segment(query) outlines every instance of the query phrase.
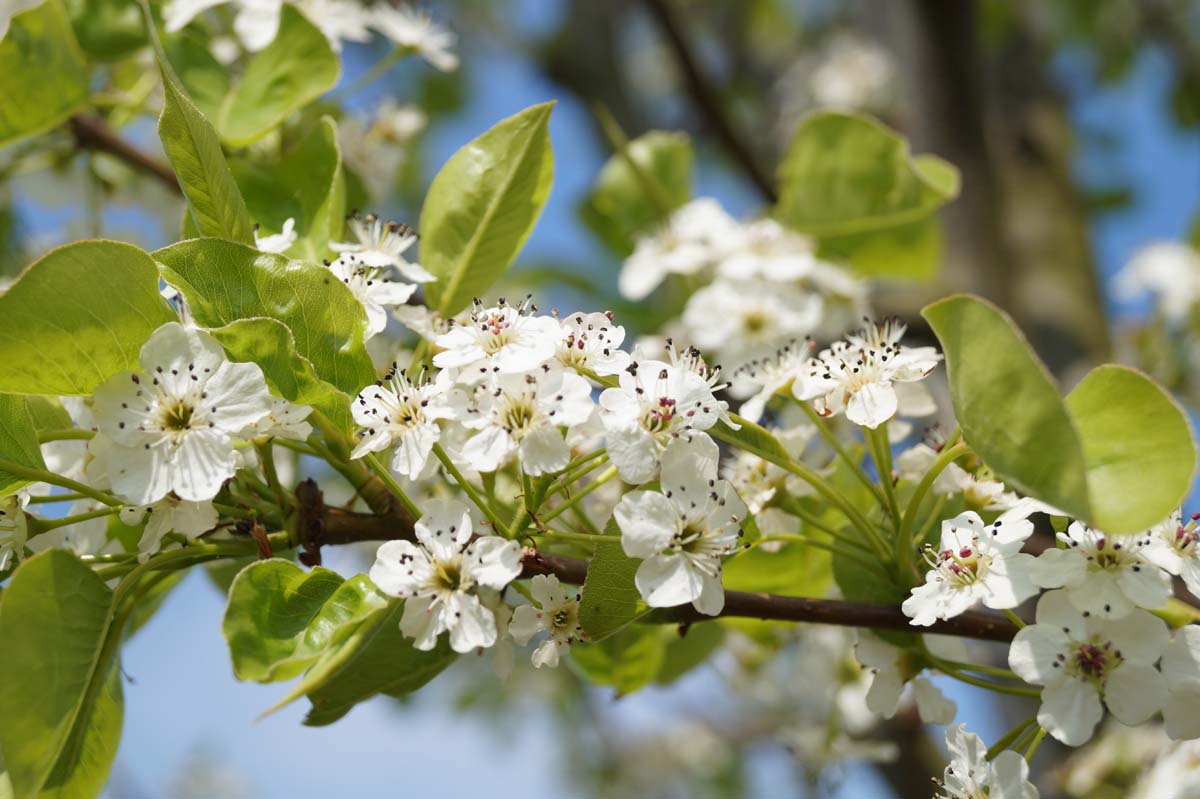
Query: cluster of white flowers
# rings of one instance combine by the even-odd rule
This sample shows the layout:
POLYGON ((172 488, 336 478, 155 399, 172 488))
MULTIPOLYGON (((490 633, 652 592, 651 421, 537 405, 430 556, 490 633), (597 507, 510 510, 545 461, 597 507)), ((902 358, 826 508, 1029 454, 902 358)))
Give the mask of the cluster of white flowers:
POLYGON ((1114 292, 1118 299, 1131 302, 1147 294, 1151 295, 1164 319, 1173 326, 1185 323, 1200 300, 1200 251, 1186 243, 1173 241, 1162 241, 1150 244, 1138 251, 1113 282, 1114 292))
POLYGON ((733 369, 774 352, 791 340, 810 334, 835 335, 866 310, 865 286, 843 270, 816 257, 814 241, 767 218, 739 224, 712 199, 699 198, 676 210, 654 234, 640 239, 620 272, 619 289, 628 300, 643 300, 672 274, 703 286, 690 295, 679 321, 668 326, 733 369))
MULTIPOLYGON (((400 48, 418 54, 439 70, 452 71, 458 67, 458 57, 451 51, 458 38, 434 22, 427 12, 386 2, 379 2, 369 6, 350 0, 292 0, 292 4, 323 33, 335 50, 340 50, 344 41, 365 42, 370 40, 372 31, 377 32, 400 48)), ((247 51, 260 51, 276 39, 285 0, 171 0, 163 13, 167 32, 180 31, 202 13, 216 6, 230 4, 235 6, 234 31, 247 51)))

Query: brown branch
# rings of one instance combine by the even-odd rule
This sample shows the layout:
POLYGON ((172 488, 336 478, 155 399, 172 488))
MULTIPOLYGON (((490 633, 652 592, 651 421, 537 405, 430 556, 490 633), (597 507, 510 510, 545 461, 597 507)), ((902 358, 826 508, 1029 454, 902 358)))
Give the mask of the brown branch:
MULTIPOLYGON (((722 617, 739 617, 942 634, 1005 642, 1010 641, 1016 633, 1017 627, 1001 615, 982 612, 969 612, 929 627, 915 628, 898 606, 839 600, 727 591, 722 617)), ((300 515, 299 527, 307 564, 319 563, 319 548, 323 545, 413 538, 413 520, 395 509, 383 515, 356 512, 324 506, 315 483, 304 480, 296 490, 300 515)), ((529 549, 523 555, 524 578, 549 573, 570 584, 582 584, 587 576, 587 561, 529 549)), ((652 623, 687 624, 711 620, 715 617, 700 614, 689 605, 654 611, 642 620, 652 623)))
POLYGON ((700 65, 669 5, 669 0, 645 0, 645 5, 667 39, 685 79, 689 95, 705 120, 730 156, 741 168, 766 200, 773 204, 778 200, 777 191, 771 178, 758 163, 753 152, 736 130, 733 122, 725 112, 722 103, 700 65))
POLYGON ((80 148, 105 152, 118 158, 137 170, 154 177, 176 194, 183 195, 174 173, 169 165, 143 152, 119 137, 102 117, 92 114, 76 114, 68 120, 73 135, 80 148))

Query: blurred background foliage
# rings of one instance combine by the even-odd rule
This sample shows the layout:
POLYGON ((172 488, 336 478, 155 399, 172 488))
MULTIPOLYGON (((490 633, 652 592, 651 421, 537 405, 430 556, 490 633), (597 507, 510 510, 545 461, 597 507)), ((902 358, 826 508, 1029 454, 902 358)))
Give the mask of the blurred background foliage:
MULTIPOLYGON (((1193 376, 1200 316, 1179 329, 1111 298, 1106 282, 1137 247, 1155 238, 1200 239, 1200 3, 1195 0, 847 0, 455 0, 426 6, 458 35, 462 67, 451 74, 428 70, 410 59, 373 71, 384 45, 347 45, 339 87, 266 139, 230 155, 252 210, 271 208, 271 180, 255 182, 254 173, 303 175, 306 164, 280 161, 328 113, 338 119, 349 177, 347 205, 415 223, 428 182, 454 150, 498 119, 536 101, 559 100, 551 126, 558 168, 553 196, 504 290, 536 292, 545 307, 613 309, 634 332, 649 333, 678 313, 685 295, 668 287, 634 310, 615 291, 619 265, 649 221, 645 191, 612 155, 614 144, 627 135, 665 185, 684 187, 668 204, 708 194, 745 217, 779 201, 780 171, 800 166, 784 156, 806 114, 820 106, 866 111, 908 138, 913 152, 937 154, 961 172, 961 193, 928 224, 896 225, 870 241, 838 239, 879 280, 872 302, 878 314, 897 314, 930 339, 915 311, 930 300, 959 290, 982 294, 1010 312, 1066 384, 1093 362, 1116 358, 1144 365, 1194 403, 1200 394, 1193 376)), ((159 699, 179 681, 193 695, 176 710, 181 719, 217 694, 234 695, 218 640, 181 634, 181 623, 217 628, 219 596, 193 577, 136 641, 126 668, 144 670, 149 689, 130 697, 129 728, 109 793, 114 797, 312 795, 316 777, 302 747, 319 746, 327 768, 339 771, 337 753, 372 735, 408 748, 440 730, 458 736, 458 767, 516 775, 530 769, 524 796, 928 796, 943 757, 910 712, 861 738, 814 741, 859 678, 856 664, 844 662, 845 634, 743 622, 672 640, 627 657, 623 668, 596 666, 616 687, 586 686, 587 664, 532 675, 526 664, 501 684, 483 663, 463 663, 401 710, 386 707, 315 737, 286 737, 288 762, 271 763, 294 776, 256 774, 254 764, 275 754, 289 716, 265 726, 275 749, 237 733, 256 711, 184 727, 169 756, 149 731, 163 720, 159 699), (471 718, 472 736, 444 719, 447 698, 471 718), (176 645, 195 652, 207 640, 214 656, 188 661, 167 650, 176 645), (697 670, 691 668, 719 644, 723 654, 697 670), (658 686, 614 703, 611 698, 657 682, 658 686), (186 736, 221 729, 216 742, 186 736)), ((56 243, 100 235, 157 247, 178 239, 183 205, 168 183, 96 147, 87 130, 71 124, 0 150, 0 271, 10 277, 56 243)), ((135 5, 121 0, 72 0, 66 4, 80 45, 94 63, 93 102, 110 128, 160 161, 152 114, 160 91, 135 5)), ((1106 738, 1100 754, 1047 776, 1065 794, 1092 799, 1123 796, 1152 746, 1126 735, 1106 738)), ((374 795, 386 785, 488 784, 486 778, 440 773, 457 759, 405 759, 405 776, 364 775, 371 763, 348 766, 330 783, 356 795, 374 795)), ((199 104, 227 78, 208 56, 210 41, 174 40, 170 57, 199 104)), ((986 738, 1007 727, 1012 708, 959 698, 964 718, 986 738)), ((344 571, 363 568, 368 553, 347 553, 344 571)))

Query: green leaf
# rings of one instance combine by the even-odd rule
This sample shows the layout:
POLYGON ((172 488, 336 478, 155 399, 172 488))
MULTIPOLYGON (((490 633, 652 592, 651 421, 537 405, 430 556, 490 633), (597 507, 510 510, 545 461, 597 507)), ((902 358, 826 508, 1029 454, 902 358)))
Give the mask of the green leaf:
POLYGON ((31 266, 11 288, 0 297, 0 348, 5 354, 0 360, 0 391, 54 395, 87 395, 114 373, 136 366, 141 346, 155 329, 177 317, 158 293, 158 272, 152 259, 140 249, 127 244, 105 241, 82 241, 53 250, 31 266))
POLYGON ((628 143, 625 156, 619 153, 610 157, 601 170, 595 185, 581 207, 582 215, 589 228, 619 254, 626 255, 632 252, 637 237, 651 230, 656 223, 661 222, 664 212, 672 211, 687 203, 692 193, 691 178, 694 156, 690 138, 681 132, 650 131, 628 143), (658 190, 658 195, 666 201, 667 209, 660 208, 643 184, 644 179, 653 180, 658 190), (637 172, 630 166, 629 159, 638 166, 637 172))
POLYGON ((26 401, 26 407, 36 431, 40 433, 49 430, 60 430, 73 427, 74 423, 69 414, 59 401, 55 398, 42 396, 27 396, 26 401))
POLYGON ((109 620, 112 593, 97 576, 73 555, 63 550, 48 550, 25 561, 15 573, 0 605, 0 639, 6 652, 21 654, 0 659, 0 744, 17 799, 33 799, 36 795, 67 798, 96 796, 103 787, 118 744, 122 712, 119 672, 115 657, 105 643, 111 633, 109 620))
MULTIPOLYGON (((17 395, 0 394, 0 458, 16 462, 21 465, 38 469, 46 469, 39 446, 35 424, 27 406, 26 397, 17 395)), ((5 496, 31 482, 30 480, 0 471, 0 496, 5 496)))
POLYGON ((953 166, 933 156, 911 157, 907 140, 867 116, 822 111, 807 117, 797 129, 779 169, 781 195, 777 211, 780 218, 796 229, 817 236, 840 236, 898 226, 924 219, 959 192, 959 174, 953 166))
POLYGON ((310 362, 296 351, 295 341, 289 329, 277 320, 262 317, 239 320, 209 332, 222 343, 232 360, 254 362, 262 368, 268 385, 280 396, 296 404, 312 406, 323 413, 344 432, 351 432, 355 427, 350 412, 352 399, 348 394, 319 378, 310 362))
POLYGON ((243 159, 233 161, 231 166, 244 195, 253 219, 271 233, 277 233, 286 219, 294 217, 299 238, 289 253, 314 261, 320 261, 328 254, 328 241, 340 239, 345 223, 345 185, 335 123, 330 117, 323 117, 304 138, 275 164, 265 164, 260 161, 243 159))
POLYGON ((958 295, 931 304, 922 311, 941 343, 945 357, 951 397, 963 437, 1003 481, 1018 490, 1056 506, 1072 516, 1088 518, 1090 514, 1085 465, 1078 433, 1051 377, 1010 318, 994 305, 974 297, 958 295))
POLYGON ((393 696, 402 696, 420 688, 444 670, 457 656, 449 646, 447 636, 442 636, 435 648, 429 651, 416 650, 400 631, 399 623, 403 610, 403 602, 393 600, 370 616, 341 643, 328 651, 287 696, 268 712, 273 711, 307 694, 312 705, 304 723, 310 726, 323 726, 338 720, 357 704, 381 693, 393 696))
POLYGON ((502 121, 455 153, 433 180, 421 213, 421 264, 439 279, 425 285, 428 306, 449 317, 466 307, 474 297, 482 296, 509 266, 532 229, 550 192, 554 169, 548 129, 552 103, 533 106, 502 121))
POLYGON ((666 685, 674 682, 688 672, 705 662, 724 640, 725 629, 717 624, 695 624, 688 627, 682 635, 676 630, 680 628, 669 628, 672 637, 666 644, 663 661, 654 681, 661 685, 666 685))
POLYGON ((1188 419, 1173 399, 1147 377, 1129 368, 1111 365, 1094 368, 1066 398, 1066 405, 1080 434, 1092 510, 1091 519, 1100 529, 1113 533, 1138 532, 1158 523, 1178 507, 1188 493, 1195 469, 1196 453, 1188 419))
POLYGON ((738 448, 761 456, 765 455, 790 461, 790 456, 780 442, 766 429, 755 423, 735 415, 733 420, 739 425, 739 429, 735 430, 721 420, 709 432, 718 439, 732 444, 738 448))
POLYGON ((959 172, 950 164, 933 155, 911 156, 907 140, 867 116, 823 112, 811 115, 799 126, 779 170, 781 197, 775 213, 780 220, 799 231, 818 237, 822 256, 847 263, 865 275, 921 279, 931 277, 941 260, 942 235, 934 212, 959 193, 959 172))
POLYGON ((177 86, 166 64, 161 69, 165 97, 163 110, 159 118, 158 131, 166 155, 175 173, 190 208, 193 221, 201 235, 224 238, 243 243, 253 243, 253 230, 246 206, 223 154, 216 130, 191 101, 177 86))
POLYGON ((14 16, 7 32, 0 41, 0 147, 57 126, 86 103, 88 95, 88 75, 83 55, 76 40, 61 0, 49 1, 14 16))
POLYGON ((664 628, 648 625, 630 625, 599 643, 580 644, 572 647, 571 654, 573 659, 593 682, 614 686, 618 698, 630 694, 654 681, 663 668, 668 647, 667 635, 675 635, 674 628, 664 628))
POLYGON ((223 628, 232 656, 235 674, 239 679, 269 682, 291 679, 315 663, 325 651, 341 643, 369 616, 386 606, 388 601, 363 574, 346 581, 334 572, 319 567, 307 572, 288 560, 272 559, 251 564, 238 575, 230 589, 223 628))
POLYGON ((322 32, 290 4, 284 4, 281 15, 279 30, 273 42, 251 58, 240 81, 223 105, 218 121, 218 128, 224 140, 235 145, 249 144, 271 130, 293 112, 321 95, 336 84, 340 69, 338 59, 322 32))
POLYGON ((82 48, 93 59, 111 61, 125 57, 144 46, 147 42, 142 15, 136 3, 125 0, 67 0, 66 5, 75 33, 82 48))
POLYGON ((598 542, 588 566, 580 606, 580 622, 590 641, 599 642, 612 635, 647 613, 648 609, 637 590, 634 579, 640 561, 625 555, 620 543, 620 531, 614 519, 610 519, 604 534, 613 536, 613 543, 598 542))
POLYGON ((795 596, 821 597, 825 595, 832 579, 830 554, 826 551, 796 543, 788 543, 776 552, 769 552, 757 547, 725 562, 723 584, 727 590, 761 592, 795 596))
POLYGON ((1096 368, 1063 401, 1045 368, 1008 317, 984 300, 958 295, 933 304, 923 311, 941 342, 946 355, 951 395, 964 438, 1003 481, 1107 532, 1121 534, 1141 531, 1169 516, 1187 494, 1197 459, 1187 417, 1162 389, 1140 373, 1114 365, 1096 368))
POLYGON ((215 238, 181 242, 153 253, 163 268, 164 279, 183 293, 198 324, 215 329, 243 319, 268 317, 279 321, 293 333, 296 351, 311 363, 318 376, 351 396, 376 379, 375 370, 363 343, 366 313, 344 284, 334 278, 327 268, 311 262, 289 260, 284 256, 259 252, 253 248, 215 238))
POLYGON ((218 61, 211 53, 209 37, 202 35, 196 27, 188 26, 170 38, 165 44, 167 55, 177 77, 191 100, 206 119, 215 119, 229 91, 230 84, 229 69, 218 61))

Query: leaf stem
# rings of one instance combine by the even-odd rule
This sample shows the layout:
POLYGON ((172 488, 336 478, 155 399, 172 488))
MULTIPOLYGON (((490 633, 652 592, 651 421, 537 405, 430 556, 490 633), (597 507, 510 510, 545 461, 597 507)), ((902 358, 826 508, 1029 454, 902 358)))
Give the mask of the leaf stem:
POLYGON ((895 553, 901 574, 907 577, 913 570, 913 529, 921 504, 936 479, 949 464, 969 450, 965 443, 957 443, 951 446, 944 447, 919 483, 908 503, 901 521, 896 543, 895 553))
POLYGON ((500 520, 495 511, 487 501, 472 484, 468 481, 446 453, 439 443, 434 443, 433 450, 445 469, 479 509, 488 518, 497 534, 510 538, 513 537, 500 520))
POLYGON ((1001 611, 1018 629, 1025 628, 1026 624, 1015 612, 1009 609, 1002 609, 1001 611))
POLYGON ((117 507, 121 506, 125 503, 109 493, 97 490, 75 480, 45 470, 27 466, 7 459, 0 458, 0 470, 21 478, 37 482, 44 482, 66 488, 107 505, 117 507))
POLYGON ((887 423, 885 422, 874 430, 864 429, 865 436, 871 443, 870 447, 885 499, 885 506, 891 517, 894 529, 899 533, 901 522, 901 516, 893 482, 893 472, 891 448, 887 432, 887 423))
POLYGON ((859 480, 869 489, 879 502, 882 507, 886 507, 886 500, 878 485, 870 478, 862 468, 860 462, 854 460, 834 435, 825 418, 821 417, 811 406, 809 402, 791 398, 802 409, 812 422, 824 440, 844 462, 848 465, 859 480))
POLYGON ((574 506, 590 493, 596 490, 616 476, 617 472, 616 467, 611 466, 592 482, 569 497, 566 501, 554 508, 544 516, 539 517, 539 522, 547 522, 555 518, 565 511, 574 506))
POLYGON ((1025 731, 1025 730, 1036 722, 1036 714, 1020 722, 994 743, 986 752, 986 759, 990 761, 1016 741, 1025 731))
POLYGON ((34 517, 30 519, 29 525, 33 534, 43 533, 78 523, 115 514, 119 512, 121 508, 112 506, 75 515, 62 517, 55 519, 42 519, 34 517))
POLYGON ((39 431, 37 435, 39 443, 44 443, 53 441, 70 440, 89 440, 94 437, 95 431, 77 428, 66 428, 64 429, 55 429, 39 431))
POLYGON ((1030 762, 1046 736, 1047 731, 1044 727, 1039 727, 1037 732, 1029 746, 1024 753, 1024 759, 1028 762, 1030 762))
POLYGON ((408 514, 415 520, 421 517, 421 512, 398 483, 385 464, 380 461, 376 453, 372 452, 365 455, 364 459, 373 472, 381 479, 397 499, 408 514))

